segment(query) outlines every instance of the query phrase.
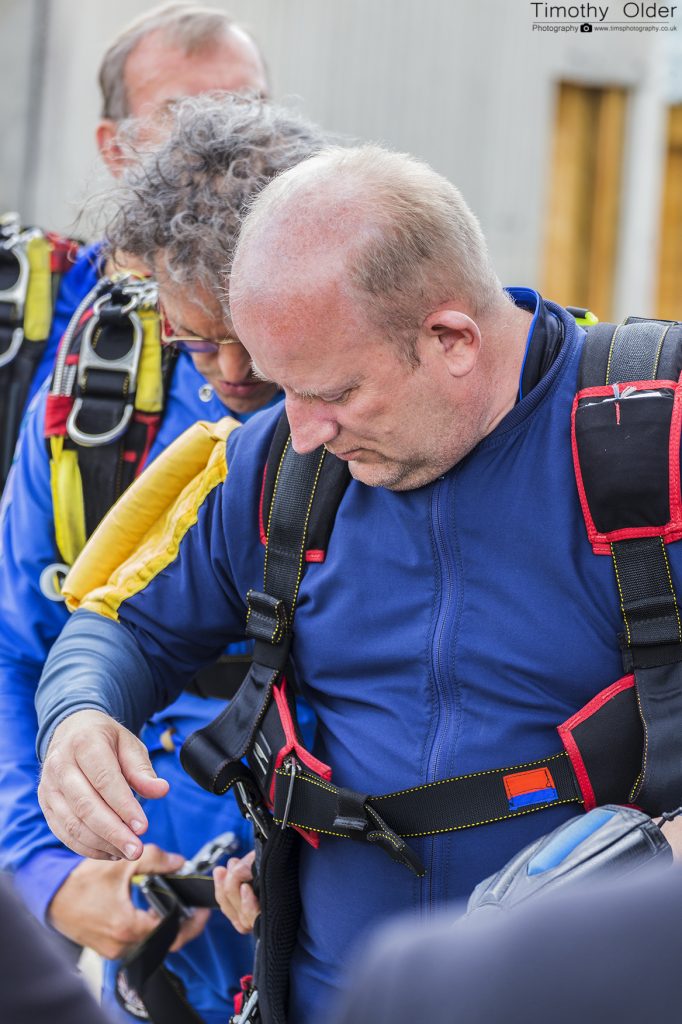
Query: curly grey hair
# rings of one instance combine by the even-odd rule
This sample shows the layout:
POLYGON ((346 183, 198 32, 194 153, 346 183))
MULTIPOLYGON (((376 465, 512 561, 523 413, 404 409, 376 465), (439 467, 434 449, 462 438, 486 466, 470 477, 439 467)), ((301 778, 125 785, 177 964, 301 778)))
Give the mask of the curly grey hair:
MULTIPOLYGON (((103 228, 111 248, 139 257, 151 271, 162 269, 174 282, 202 284, 215 294, 221 294, 231 265, 233 250, 248 203, 273 177, 319 151, 327 141, 320 128, 294 113, 261 100, 222 93, 184 98, 171 108, 169 132, 155 149, 145 152, 130 151, 128 165, 122 178, 109 193, 112 211, 103 228)), ((139 132, 139 122, 130 121, 123 131, 133 140, 139 132)))
POLYGON ((188 55, 215 47, 217 41, 225 37, 236 24, 226 12, 216 8, 175 0, 144 13, 127 26, 110 44, 101 61, 98 77, 102 100, 101 117, 117 121, 129 116, 129 108, 125 77, 125 66, 128 58, 143 38, 153 32, 160 31, 167 42, 180 47, 188 55))

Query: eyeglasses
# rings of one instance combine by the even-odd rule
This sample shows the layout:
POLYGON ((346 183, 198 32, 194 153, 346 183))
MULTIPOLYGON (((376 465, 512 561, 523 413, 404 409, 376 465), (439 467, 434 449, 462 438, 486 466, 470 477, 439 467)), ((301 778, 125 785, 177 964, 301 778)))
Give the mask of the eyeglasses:
POLYGON ((208 340, 191 333, 177 334, 164 312, 160 309, 161 339, 162 345, 172 346, 189 353, 210 353, 215 354, 223 346, 241 343, 238 339, 230 336, 219 340, 208 340))

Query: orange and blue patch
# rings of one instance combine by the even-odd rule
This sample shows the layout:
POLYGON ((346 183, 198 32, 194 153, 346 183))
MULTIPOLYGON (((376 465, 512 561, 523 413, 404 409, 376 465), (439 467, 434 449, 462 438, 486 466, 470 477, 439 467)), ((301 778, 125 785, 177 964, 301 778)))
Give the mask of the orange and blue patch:
POLYGON ((531 806, 551 802, 558 799, 556 787, 550 770, 546 767, 536 769, 512 773, 502 776, 510 811, 514 811, 531 806))

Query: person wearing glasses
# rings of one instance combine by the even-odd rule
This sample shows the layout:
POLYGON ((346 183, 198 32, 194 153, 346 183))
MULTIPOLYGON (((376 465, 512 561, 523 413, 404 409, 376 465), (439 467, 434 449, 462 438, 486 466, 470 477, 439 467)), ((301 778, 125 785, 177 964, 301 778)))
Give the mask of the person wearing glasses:
MULTIPOLYGON (((46 655, 68 617, 65 605, 42 594, 39 582, 45 567, 61 559, 57 556, 48 456, 44 437, 46 396, 43 392, 28 417, 18 451, 12 484, 0 512, 0 725, 0 815, 4 866, 13 869, 17 886, 37 916, 80 945, 88 945, 110 959, 123 956, 159 923, 150 911, 133 906, 128 890, 133 874, 172 871, 214 836, 232 831, 236 838, 235 854, 242 856, 251 848, 251 832, 231 797, 216 797, 201 790, 182 770, 178 754, 185 737, 214 718, 223 704, 189 692, 146 724, 142 736, 160 773, 171 780, 171 799, 149 805, 144 854, 134 868, 124 860, 96 861, 73 854, 50 833, 37 802, 34 693, 46 655)), ((234 333, 216 329, 212 313, 219 301, 202 282, 213 279, 213 267, 224 265, 235 242, 246 202, 269 178, 312 154, 324 143, 320 132, 298 117, 258 100, 216 95, 185 98, 172 108, 166 140, 144 158, 144 172, 134 170, 112 192, 117 211, 106 235, 114 267, 122 233, 134 231, 142 254, 160 238, 167 239, 173 257, 157 267, 142 256, 139 263, 159 273, 159 287, 164 296, 162 342, 178 350, 161 424, 148 457, 149 462, 196 420, 217 420, 229 414, 241 421, 280 399, 275 386, 254 377, 248 355, 234 333), (174 277, 191 274, 198 313, 188 331, 174 298, 174 277), (133 213, 128 212, 133 191, 140 199, 133 213), (214 240, 214 251, 205 243, 208 233, 214 240)), ((167 964, 181 979, 189 1000, 207 1024, 223 1024, 230 1014, 229 996, 252 965, 252 939, 239 935, 217 910, 200 936, 194 938, 205 922, 205 911, 197 911, 183 926, 179 941, 194 940, 171 954, 167 964)), ((116 976, 116 965, 106 965, 106 993, 111 997, 116 976)))

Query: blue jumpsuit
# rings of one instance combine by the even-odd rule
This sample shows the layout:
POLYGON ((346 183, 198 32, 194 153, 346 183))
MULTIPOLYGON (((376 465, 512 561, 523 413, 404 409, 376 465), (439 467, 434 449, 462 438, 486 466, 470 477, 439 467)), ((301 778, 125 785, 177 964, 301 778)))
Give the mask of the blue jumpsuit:
MULTIPOLYGON (((19 891, 38 918, 45 921, 47 907, 56 890, 81 859, 59 843, 48 828, 36 799, 38 764, 35 753, 36 719, 33 699, 45 658, 69 615, 63 602, 46 599, 40 589, 40 574, 50 564, 62 562, 55 545, 48 456, 43 434, 46 388, 37 395, 27 417, 0 510, 0 867, 12 871, 19 891)), ((235 831, 240 842, 239 855, 246 853, 252 844, 251 833, 231 798, 219 798, 203 792, 183 771, 179 762, 179 747, 190 733, 217 715, 223 703, 184 693, 175 704, 145 726, 143 735, 159 773, 171 782, 172 799, 147 803, 150 828, 145 838, 164 848, 190 857, 205 842, 224 831, 235 831), (162 748, 159 736, 170 727, 174 730, 175 752, 169 753, 162 748)), ((238 935, 217 910, 202 935, 169 959, 169 965, 183 980, 190 1000, 209 1024, 224 1024, 232 1007, 226 1003, 228 989, 236 991, 239 977, 250 970, 252 957, 251 940, 238 935)), ((198 396, 204 382, 187 355, 178 356, 164 417, 150 454, 151 460, 197 419, 217 420, 230 411, 212 394, 207 403, 198 396)), ((95 282, 97 269, 88 251, 66 279, 81 282, 81 299, 95 282)), ((75 291, 70 297, 77 306, 75 291)))
MULTIPOLYGON (((555 727, 623 674, 617 638, 622 622, 611 560, 594 555, 587 538, 572 467, 570 418, 584 333, 563 309, 548 303, 545 310, 562 323, 565 340, 551 368, 472 452, 435 481, 412 491, 394 492, 351 481, 340 504, 325 561, 308 565, 300 588, 291 653, 298 678, 319 722, 314 754, 331 767, 336 785, 376 795, 462 774, 543 758, 562 750, 555 727)), ((258 542, 257 516, 262 470, 277 419, 275 410, 259 415, 227 440, 226 478, 207 495, 174 560, 119 606, 117 622, 87 610, 75 613, 48 661, 38 697, 42 751, 56 721, 80 706, 98 706, 133 725, 170 699, 203 661, 241 633, 247 590, 262 588, 264 553, 258 542), (72 662, 88 666, 88 692, 73 679, 72 662), (116 644, 116 663, 100 664, 97 649, 116 644), (192 597, 201 590, 202 614, 197 617, 192 597)), ((522 847, 575 813, 575 807, 555 805, 541 812, 462 831, 411 840, 428 873, 418 879, 370 845, 322 836, 318 850, 303 843, 299 874, 303 908, 292 966, 290 1019, 297 1024, 325 1020, 352 946, 378 922, 401 910, 422 917, 467 894, 522 847)), ((682 580, 682 543, 667 546, 674 580, 682 580)))

